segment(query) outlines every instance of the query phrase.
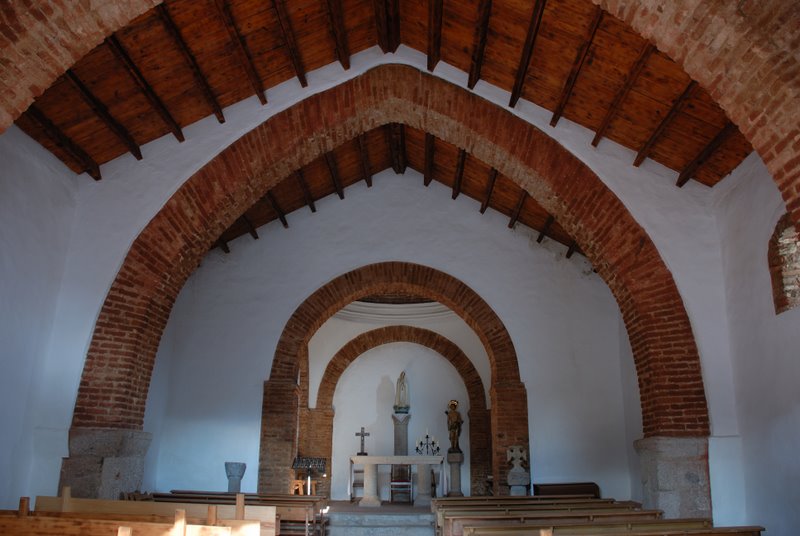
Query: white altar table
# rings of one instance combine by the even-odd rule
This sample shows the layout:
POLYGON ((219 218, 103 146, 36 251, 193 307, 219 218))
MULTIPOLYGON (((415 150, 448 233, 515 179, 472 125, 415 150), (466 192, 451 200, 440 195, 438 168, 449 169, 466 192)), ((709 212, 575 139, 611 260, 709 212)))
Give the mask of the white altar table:
MULTIPOLYGON (((364 494, 358 506, 373 507, 379 507, 381 503, 378 493, 378 486, 377 469, 378 465, 418 465, 417 473, 418 477, 417 494, 413 505, 429 505, 431 500, 430 466, 443 464, 444 456, 425 456, 415 455, 411 456, 393 455, 382 456, 372 455, 357 455, 350 458, 351 464, 348 485, 348 491, 352 494, 353 465, 360 465, 364 467, 364 494)), ((440 474, 444 476, 444 471, 440 470, 440 474)))

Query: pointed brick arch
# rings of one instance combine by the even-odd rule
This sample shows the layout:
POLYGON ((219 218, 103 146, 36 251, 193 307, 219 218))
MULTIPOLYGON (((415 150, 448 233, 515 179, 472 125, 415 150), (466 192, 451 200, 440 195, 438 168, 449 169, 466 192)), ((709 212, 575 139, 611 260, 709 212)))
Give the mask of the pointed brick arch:
MULTIPOLYGON (((293 477, 290 467, 296 454, 330 457, 329 451, 322 448, 330 442, 325 432, 332 428, 333 410, 325 393, 333 395, 323 388, 321 392, 323 405, 307 412, 307 382, 302 381, 301 371, 308 361, 308 342, 320 326, 344 306, 365 296, 385 294, 406 293, 440 302, 460 316, 481 340, 488 356, 492 375, 490 391, 492 411, 482 430, 491 430, 491 469, 497 492, 508 492, 498 484, 504 483, 507 470, 505 458, 507 448, 512 445, 529 445, 526 389, 520 380, 516 353, 508 332, 500 319, 482 298, 462 282, 445 273, 425 266, 402 262, 384 262, 365 266, 337 277, 316 291, 299 306, 287 322, 277 345, 269 380, 265 382, 259 470, 259 490, 265 492, 287 492, 293 477)), ((358 338, 342 351, 343 355, 331 361, 332 371, 361 354, 353 354, 381 337, 388 343, 395 337, 407 337, 420 344, 432 345, 466 374, 472 385, 477 374, 469 361, 455 345, 434 333, 404 326, 358 338)), ((476 399, 476 419, 481 409, 486 414, 482 388, 479 403, 476 399)))
POLYGON ((393 325, 372 330, 356 336, 346 344, 331 358, 322 377, 315 408, 306 410, 311 415, 307 422, 313 422, 314 426, 301 427, 299 440, 300 450, 314 456, 325 457, 330 463, 332 452, 333 422, 333 397, 340 377, 350 364, 371 349, 387 344, 402 342, 417 344, 428 348, 439 354, 453 365, 465 384, 469 398, 470 486, 472 495, 485 495, 487 477, 492 474, 491 463, 491 453, 490 416, 486 406, 484 385, 477 371, 470 360, 456 344, 438 333, 422 328, 403 325, 393 325))

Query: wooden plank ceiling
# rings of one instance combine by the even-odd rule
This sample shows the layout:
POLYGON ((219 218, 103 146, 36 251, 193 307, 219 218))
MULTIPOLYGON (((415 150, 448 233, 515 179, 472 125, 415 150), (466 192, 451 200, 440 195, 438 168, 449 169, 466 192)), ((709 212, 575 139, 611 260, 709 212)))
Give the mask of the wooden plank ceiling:
MULTIPOLYGON (((127 152, 141 160, 140 146, 167 134, 183 140, 182 128, 211 114, 224 123, 224 107, 255 95, 265 104, 268 89, 295 76, 305 86, 307 72, 337 61, 347 70, 351 55, 378 44, 384 52, 394 52, 401 43, 427 54, 429 70, 441 60, 469 73, 468 88, 482 80, 511 92, 509 107, 524 99, 551 111, 553 127, 564 117, 595 132, 594 146, 605 137, 633 150, 637 167, 648 157, 678 172, 678 187, 692 179, 711 188, 730 173, 753 149, 706 91, 693 82, 682 69, 623 23, 586 0, 169 0, 136 19, 85 56, 43 93, 16 124, 77 173, 85 172, 100 181, 102 165, 127 152)), ((280 183, 221 235, 217 245, 227 251, 229 241, 248 232, 256 239, 258 227, 275 219, 288 226, 287 214, 306 206, 315 211, 314 201, 333 193, 343 198, 346 187, 390 166, 401 173, 407 165, 424 174, 426 186, 432 179, 451 187, 453 199, 462 193, 509 217, 509 228, 521 223, 567 246, 569 256, 579 250, 574 241, 542 207, 509 180, 465 152, 426 133, 400 125, 388 125, 365 134, 312 163, 280 183)))

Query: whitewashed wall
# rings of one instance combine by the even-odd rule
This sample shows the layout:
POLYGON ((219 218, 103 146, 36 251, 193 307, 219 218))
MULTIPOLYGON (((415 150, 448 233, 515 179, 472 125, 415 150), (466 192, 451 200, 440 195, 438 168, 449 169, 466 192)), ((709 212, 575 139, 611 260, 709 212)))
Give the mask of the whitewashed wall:
POLYGON ((767 258, 767 246, 778 219, 785 211, 785 207, 770 176, 757 158, 751 156, 734 174, 720 191, 718 218, 723 247, 727 307, 731 328, 731 345, 736 383, 737 405, 740 414, 741 442, 728 447, 734 455, 742 457, 745 471, 739 488, 746 491, 747 513, 738 512, 738 518, 765 525, 770 535, 790 536, 796 534, 800 521, 800 456, 800 307, 775 315, 767 258))
MULTIPOLYGON (((75 206, 75 176, 61 162, 13 125, 0 139, 0 431, 0 506, 10 507, 17 503, 20 495, 26 495, 34 457, 32 436, 34 432, 33 418, 36 388, 41 379, 52 372, 42 367, 47 348, 66 258, 75 206)), ((52 439, 63 447, 65 440, 63 433, 52 439)), ((47 444, 39 444, 39 448, 46 449, 47 444)))

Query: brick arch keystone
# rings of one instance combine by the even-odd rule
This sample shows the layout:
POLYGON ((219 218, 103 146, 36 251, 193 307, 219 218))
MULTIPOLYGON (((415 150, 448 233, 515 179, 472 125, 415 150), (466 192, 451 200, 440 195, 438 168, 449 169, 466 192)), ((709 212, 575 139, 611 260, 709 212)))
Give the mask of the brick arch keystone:
MULTIPOLYGON (((718 102, 755 148, 767 165, 784 198, 794 223, 800 224, 800 64, 796 54, 799 13, 794 2, 744 2, 730 0, 590 0, 625 22, 671 57, 718 102)), ((97 0, 90 3, 64 3, 58 0, 33 0, 29 2, 10 2, 0 13, 5 32, 0 32, 0 64, 6 66, 0 72, 0 133, 9 126, 29 104, 71 66, 105 38, 160 2, 156 0, 97 0)))
MULTIPOLYGON (((330 452, 322 447, 331 442, 325 431, 332 430, 333 410, 323 388, 323 405, 311 410, 307 408, 307 373, 301 372, 308 361, 308 343, 319 327, 344 306, 365 296, 404 293, 425 297, 442 303, 460 316, 481 340, 489 358, 492 377, 490 392, 492 410, 482 429, 492 431, 491 467, 496 493, 508 493, 504 484, 507 471, 506 450, 512 445, 528 445, 527 394, 520 380, 516 353, 510 337, 500 318, 478 294, 453 276, 426 266, 403 262, 385 262, 365 266, 335 278, 310 295, 289 318, 277 344, 269 380, 265 382, 259 470, 259 491, 285 493, 294 477, 289 469, 296 454, 330 457, 330 452)), ((356 339, 335 362, 334 368, 355 357, 352 353, 383 336, 388 343, 392 337, 405 336, 421 344, 435 345, 448 359, 452 357, 467 374, 471 364, 456 346, 433 333, 404 326, 375 332, 356 339)), ((481 387, 480 402, 476 402, 476 419, 485 418, 486 412, 481 387)), ((471 372, 468 379, 473 383, 475 377, 471 372)))
MULTIPOLYGON (((346 82, 311 97, 279 113, 237 140, 192 176, 173 195, 134 241, 102 306, 87 355, 73 417, 74 428, 141 429, 154 358, 172 306, 182 286, 219 234, 268 190, 293 171, 362 133, 387 123, 400 122, 425 131, 466 150, 519 184, 547 209, 575 239, 610 288, 619 305, 630 337, 639 381, 645 436, 704 436, 709 433, 708 415, 699 359, 689 320, 671 275, 651 240, 623 205, 594 172, 556 142, 524 120, 462 88, 405 65, 382 65, 346 82)), ((278 356, 273 375, 286 383, 285 399, 273 399, 275 404, 296 396, 297 362, 278 356)), ((294 429, 297 423, 279 423, 294 429)))
POLYGON ((332 400, 340 377, 350 364, 371 349, 387 344, 405 342, 421 345, 438 353, 452 364, 461 377, 466 387, 469 399, 470 445, 470 487, 472 495, 485 495, 487 477, 492 474, 491 453, 490 417, 486 405, 484 385, 480 376, 470 360, 456 344, 438 333, 422 328, 404 325, 393 325, 372 330, 356 336, 341 348, 328 363, 320 384, 315 409, 308 408, 309 413, 322 413, 322 418, 311 417, 316 427, 301 427, 299 442, 301 452, 309 452, 314 456, 324 457, 330 462, 332 457, 333 413, 332 400))

